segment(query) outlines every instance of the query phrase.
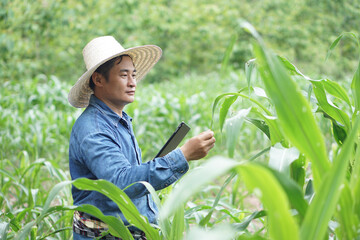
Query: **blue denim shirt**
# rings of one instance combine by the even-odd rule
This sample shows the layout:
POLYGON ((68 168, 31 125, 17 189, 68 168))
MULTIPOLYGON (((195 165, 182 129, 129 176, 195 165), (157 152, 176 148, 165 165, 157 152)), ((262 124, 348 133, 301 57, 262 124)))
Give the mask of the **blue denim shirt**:
MULTIPOLYGON (((156 158, 146 163, 142 163, 141 152, 133 132, 132 124, 132 120, 124 111, 121 117, 114 112, 104 103, 93 95, 90 99, 89 105, 76 121, 72 129, 70 140, 69 153, 69 162, 71 178, 106 179, 122 189, 133 183, 140 181, 144 181, 148 182, 157 190, 163 189, 178 180, 189 168, 188 164, 183 154, 180 149, 176 149, 165 156, 160 158, 156 158)), ((82 191, 72 186, 72 192, 74 205, 91 204, 97 207, 106 215, 120 216, 127 226, 128 223, 115 203, 105 196, 95 191, 82 191)), ((137 208, 142 215, 146 216, 151 223, 156 223, 157 208, 146 188, 138 182, 124 191, 130 197, 137 208)))

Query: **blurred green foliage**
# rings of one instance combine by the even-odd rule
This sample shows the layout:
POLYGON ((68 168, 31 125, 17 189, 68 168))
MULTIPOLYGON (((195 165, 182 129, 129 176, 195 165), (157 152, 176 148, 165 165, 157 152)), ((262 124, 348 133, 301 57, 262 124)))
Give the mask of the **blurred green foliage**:
POLYGON ((354 53, 355 45, 348 41, 339 46, 334 58, 325 63, 326 50, 330 44, 340 33, 349 31, 357 33, 359 24, 360 4, 357 0, 320 1, 280 0, 230 0, 226 1, 204 0, 185 0, 181 1, 169 0, 123 0, 115 1, 83 0, 79 1, 71 0, 37 0, 33 1, 15 0, 0 0, 0 79, 23 81, 34 77, 41 73, 48 75, 55 75, 62 81, 74 83, 84 71, 81 52, 86 43, 95 37, 102 35, 114 35, 126 48, 142 44, 157 44, 165 51, 160 64, 151 72, 147 80, 153 82, 187 74, 191 72, 205 73, 216 71, 221 63, 225 50, 234 35, 238 37, 229 63, 236 68, 242 67, 245 61, 252 58, 250 36, 238 28, 238 19, 245 19, 253 24, 274 50, 287 57, 301 69, 312 75, 323 73, 338 76, 353 72, 356 61, 354 53))

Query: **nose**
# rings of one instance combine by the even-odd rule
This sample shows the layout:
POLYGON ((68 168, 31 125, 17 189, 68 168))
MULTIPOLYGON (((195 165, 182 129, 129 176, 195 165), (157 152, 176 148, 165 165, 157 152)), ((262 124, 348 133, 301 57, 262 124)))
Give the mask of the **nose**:
POLYGON ((130 74, 128 78, 128 85, 131 87, 136 87, 136 77, 135 77, 130 74))

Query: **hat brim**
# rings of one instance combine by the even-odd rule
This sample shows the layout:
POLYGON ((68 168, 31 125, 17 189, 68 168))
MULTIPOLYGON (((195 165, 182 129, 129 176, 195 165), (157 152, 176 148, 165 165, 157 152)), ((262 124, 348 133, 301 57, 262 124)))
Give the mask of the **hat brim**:
POLYGON ((122 55, 128 55, 131 57, 137 72, 136 78, 137 82, 141 81, 150 70, 159 60, 161 58, 162 52, 161 48, 155 45, 145 45, 143 46, 135 47, 123 50, 124 51, 117 52, 103 60, 98 63, 89 69, 82 75, 71 89, 68 96, 68 100, 71 105, 77 108, 83 108, 88 106, 90 97, 93 92, 89 85, 89 81, 91 76, 99 66, 113 58, 122 55))

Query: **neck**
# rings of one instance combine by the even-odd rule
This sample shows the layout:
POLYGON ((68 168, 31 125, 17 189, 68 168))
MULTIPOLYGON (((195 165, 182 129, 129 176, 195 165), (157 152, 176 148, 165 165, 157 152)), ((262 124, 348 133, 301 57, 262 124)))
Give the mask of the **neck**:
POLYGON ((118 115, 121 117, 122 117, 122 112, 125 106, 123 105, 116 105, 113 103, 105 99, 95 95, 95 96, 103 102, 112 110, 118 115))

